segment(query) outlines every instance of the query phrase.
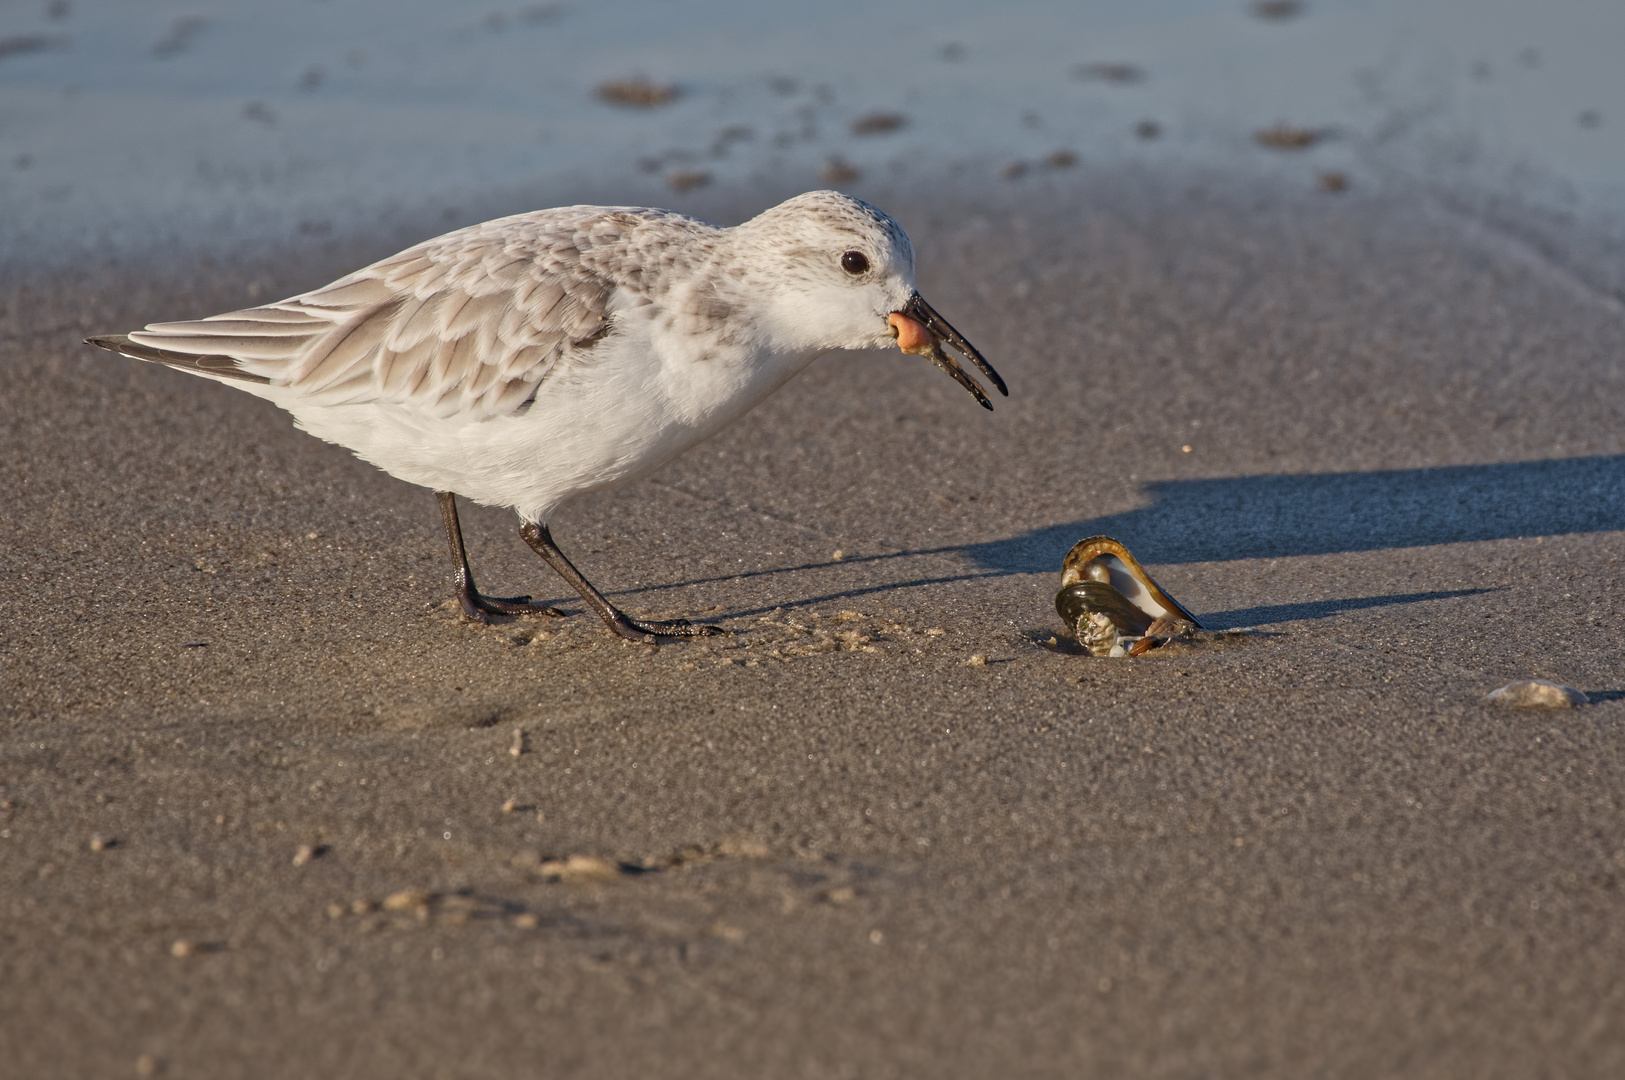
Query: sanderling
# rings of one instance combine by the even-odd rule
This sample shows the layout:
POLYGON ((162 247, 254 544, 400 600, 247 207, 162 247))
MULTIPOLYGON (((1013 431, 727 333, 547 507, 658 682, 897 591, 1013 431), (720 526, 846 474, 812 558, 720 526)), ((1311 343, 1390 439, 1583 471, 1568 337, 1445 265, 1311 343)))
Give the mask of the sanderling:
POLYGON ((457 516, 456 495, 516 510, 523 539, 621 636, 635 640, 719 633, 713 626, 635 620, 614 607, 561 553, 547 529, 550 516, 569 497, 641 478, 739 417, 824 352, 897 345, 905 352, 926 356, 991 409, 984 391, 940 346, 952 345, 1004 394, 1004 383, 979 352, 921 298, 914 286, 914 252, 903 229, 882 211, 838 192, 801 194, 737 227, 719 228, 666 210, 577 206, 511 216, 451 232, 288 300, 193 321, 156 323, 129 334, 90 338, 89 344, 228 383, 290 411, 300 429, 349 449, 391 475, 436 491, 453 557, 456 596, 467 617, 561 613, 523 597, 501 598, 479 593, 469 568, 457 516))

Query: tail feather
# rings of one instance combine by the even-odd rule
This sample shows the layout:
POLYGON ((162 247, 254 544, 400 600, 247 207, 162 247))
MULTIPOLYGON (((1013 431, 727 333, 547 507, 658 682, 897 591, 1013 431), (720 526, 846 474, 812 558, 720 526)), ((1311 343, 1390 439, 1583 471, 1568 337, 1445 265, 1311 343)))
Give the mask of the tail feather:
POLYGON ((134 358, 162 364, 208 376, 268 385, 273 380, 242 369, 233 357, 216 354, 191 354, 159 348, 134 342, 126 335, 105 335, 84 339, 88 344, 134 358))

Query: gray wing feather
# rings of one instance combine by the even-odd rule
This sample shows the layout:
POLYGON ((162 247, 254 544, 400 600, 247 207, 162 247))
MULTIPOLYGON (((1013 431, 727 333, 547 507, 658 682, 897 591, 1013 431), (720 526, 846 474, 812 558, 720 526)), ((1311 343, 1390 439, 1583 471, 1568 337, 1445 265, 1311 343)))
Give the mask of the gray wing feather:
POLYGON ((576 357, 607 328, 615 284, 601 273, 603 258, 584 258, 595 246, 620 237, 593 228, 595 215, 584 208, 522 215, 453 233, 400 253, 317 290, 270 305, 191 321, 153 324, 127 337, 152 359, 160 355, 229 357, 245 374, 294 391, 313 403, 389 402, 417 407, 436 415, 500 416, 515 413, 565 357, 576 357))

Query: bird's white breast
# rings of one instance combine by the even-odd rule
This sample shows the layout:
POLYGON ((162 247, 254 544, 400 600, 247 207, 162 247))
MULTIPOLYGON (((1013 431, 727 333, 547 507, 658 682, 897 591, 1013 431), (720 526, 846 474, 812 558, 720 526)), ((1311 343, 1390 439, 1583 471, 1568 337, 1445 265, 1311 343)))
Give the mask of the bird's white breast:
POLYGON ((344 446, 398 478, 438 490, 450 490, 487 505, 512 506, 526 519, 542 521, 567 498, 640 478, 738 418, 817 357, 818 353, 781 353, 681 330, 646 309, 618 312, 612 332, 591 348, 590 354, 541 383, 533 403, 518 415, 472 420, 465 417, 435 417, 410 406, 379 403, 317 406, 267 387, 252 390, 292 412, 300 426, 316 436, 344 446))

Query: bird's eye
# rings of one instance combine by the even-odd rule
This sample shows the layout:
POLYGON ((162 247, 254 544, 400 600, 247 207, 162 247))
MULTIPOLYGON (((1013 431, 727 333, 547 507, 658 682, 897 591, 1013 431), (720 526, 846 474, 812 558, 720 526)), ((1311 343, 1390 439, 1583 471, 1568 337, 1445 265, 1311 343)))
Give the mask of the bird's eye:
POLYGON ((841 258, 841 267, 850 274, 857 275, 865 273, 869 268, 869 259, 861 252, 853 250, 845 252, 841 258))

